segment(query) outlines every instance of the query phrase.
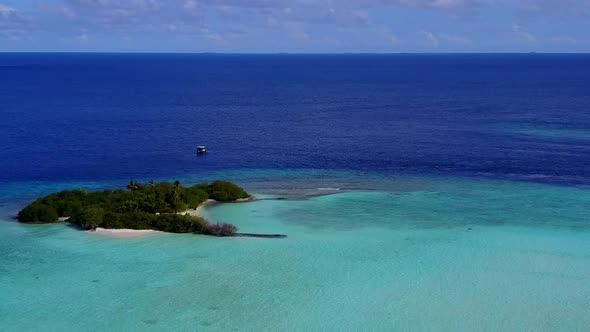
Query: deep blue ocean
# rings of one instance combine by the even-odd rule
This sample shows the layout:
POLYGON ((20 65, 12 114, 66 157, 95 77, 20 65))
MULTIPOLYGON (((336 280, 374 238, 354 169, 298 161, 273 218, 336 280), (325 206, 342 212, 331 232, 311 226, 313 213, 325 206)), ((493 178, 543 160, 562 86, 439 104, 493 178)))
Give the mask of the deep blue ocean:
POLYGON ((277 169, 284 168, 343 169, 491 177, 572 185, 590 185, 590 55, 511 54, 469 55, 290 55, 140 54, 0 54, 0 182, 163 178, 191 172, 233 169, 277 169), (195 146, 206 144, 211 152, 203 158, 196 158, 195 146))

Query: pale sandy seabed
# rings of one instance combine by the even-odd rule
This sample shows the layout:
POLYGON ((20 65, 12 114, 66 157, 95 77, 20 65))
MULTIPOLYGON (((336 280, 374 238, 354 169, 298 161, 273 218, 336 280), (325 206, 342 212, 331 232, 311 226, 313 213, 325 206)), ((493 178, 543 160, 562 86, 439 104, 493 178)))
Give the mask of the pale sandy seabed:
POLYGON ((585 189, 503 181, 452 179, 397 179, 396 185, 382 191, 354 191, 296 199, 265 199, 266 191, 254 191, 260 199, 248 204, 213 204, 189 212, 216 222, 230 222, 246 233, 287 234, 287 238, 280 240, 212 237, 129 230, 98 230, 94 236, 63 225, 24 225, 6 222, 0 224, 0 331, 168 331, 269 331, 589 331, 590 228, 587 221, 590 193, 585 189))
POLYGON ((86 231, 86 232, 102 236, 107 236, 115 238, 134 238, 150 236, 165 233, 160 231, 152 230, 145 230, 123 229, 110 229, 98 228, 93 231, 86 231))

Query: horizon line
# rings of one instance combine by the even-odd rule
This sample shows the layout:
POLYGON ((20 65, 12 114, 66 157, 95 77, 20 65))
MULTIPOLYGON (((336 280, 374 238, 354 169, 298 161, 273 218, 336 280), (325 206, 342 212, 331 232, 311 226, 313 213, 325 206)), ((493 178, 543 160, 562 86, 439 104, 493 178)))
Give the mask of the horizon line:
POLYGON ((526 55, 530 54, 551 55, 590 55, 590 52, 539 52, 535 51, 511 52, 172 52, 162 52, 140 51, 136 52, 130 51, 0 51, 0 54, 143 54, 150 55, 167 54, 190 55, 526 55))

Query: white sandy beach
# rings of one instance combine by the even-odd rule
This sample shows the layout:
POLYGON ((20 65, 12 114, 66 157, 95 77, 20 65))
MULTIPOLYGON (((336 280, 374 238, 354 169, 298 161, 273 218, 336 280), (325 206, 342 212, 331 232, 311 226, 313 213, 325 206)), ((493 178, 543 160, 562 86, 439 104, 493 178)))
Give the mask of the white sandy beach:
POLYGON ((181 212, 179 213, 183 215, 200 216, 202 212, 206 207, 211 205, 217 203, 216 201, 212 199, 208 199, 208 200, 204 202, 195 209, 190 209, 183 212, 181 212))

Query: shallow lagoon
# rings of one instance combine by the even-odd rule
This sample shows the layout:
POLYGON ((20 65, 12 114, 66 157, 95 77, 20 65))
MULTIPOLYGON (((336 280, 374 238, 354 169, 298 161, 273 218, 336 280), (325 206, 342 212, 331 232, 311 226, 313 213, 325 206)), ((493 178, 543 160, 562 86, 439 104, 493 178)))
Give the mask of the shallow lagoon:
POLYGON ((590 190, 503 181, 402 176, 385 178, 368 174, 294 172, 288 178, 279 174, 232 174, 244 177, 243 184, 263 199, 257 202, 214 206, 204 211, 208 219, 236 223, 242 232, 287 233, 288 239, 214 238, 191 235, 159 235, 138 239, 112 239, 81 232, 63 225, 27 226, 9 222, 0 223, 0 295, 0 319, 2 330, 195 330, 375 330, 532 331, 553 330, 584 331, 590 324, 590 235, 587 213, 590 202, 590 190))

